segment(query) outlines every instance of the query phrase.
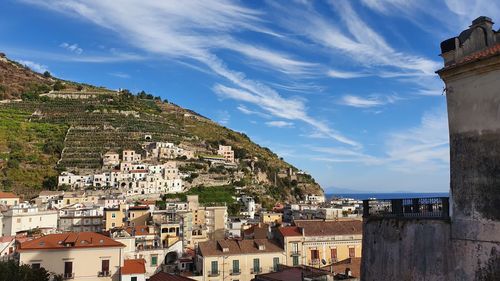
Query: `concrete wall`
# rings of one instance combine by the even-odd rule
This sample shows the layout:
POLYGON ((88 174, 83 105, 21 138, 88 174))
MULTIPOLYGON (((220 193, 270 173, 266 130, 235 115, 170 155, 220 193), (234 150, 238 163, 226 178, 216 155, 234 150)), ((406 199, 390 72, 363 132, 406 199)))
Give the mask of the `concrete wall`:
POLYGON ((437 281, 455 281, 452 277, 454 257, 452 251, 452 244, 450 238, 450 222, 442 220, 422 220, 374 219, 365 222, 363 239, 362 262, 362 280, 367 281, 412 281, 416 280, 437 281))

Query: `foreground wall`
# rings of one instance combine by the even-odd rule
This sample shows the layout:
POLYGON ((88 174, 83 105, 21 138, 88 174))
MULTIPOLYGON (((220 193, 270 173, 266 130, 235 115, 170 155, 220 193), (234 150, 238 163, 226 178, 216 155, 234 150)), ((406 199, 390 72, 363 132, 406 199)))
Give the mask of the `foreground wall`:
POLYGON ((454 280, 451 275, 453 271, 452 263, 454 259, 450 237, 450 222, 445 220, 389 219, 371 219, 364 222, 362 261, 362 281, 390 281, 437 280, 441 281, 454 280))

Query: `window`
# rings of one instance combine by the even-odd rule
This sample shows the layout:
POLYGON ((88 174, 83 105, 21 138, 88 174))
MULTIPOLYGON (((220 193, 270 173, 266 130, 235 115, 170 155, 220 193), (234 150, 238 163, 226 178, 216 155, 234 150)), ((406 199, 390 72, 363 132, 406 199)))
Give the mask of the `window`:
POLYGON ((293 256, 292 259, 293 266, 298 266, 299 264, 299 257, 297 256, 293 256))
POLYGON ((133 281, 137 281, 137 277, 133 276, 133 278, 132 276, 130 280, 133 281))
POLYGON ((292 250, 292 253, 297 254, 298 252, 298 243, 293 243, 291 244, 292 248, 291 246, 292 250))
POLYGON ((254 258, 256 259, 253 259, 253 273, 259 273, 260 271, 260 260, 258 258, 254 258))
POLYGON ((337 262, 337 250, 336 248, 332 248, 331 251, 331 258, 332 262, 337 262))
POLYGON ((351 248, 349 248, 349 256, 350 258, 354 258, 355 256, 355 248, 353 247, 351 248))
POLYGON ((101 270, 104 276, 108 276, 109 274, 109 260, 105 259, 107 260, 102 260, 101 263, 101 270))
POLYGON ((218 272, 218 262, 216 261, 212 261, 211 264, 211 270, 212 274, 217 274, 218 272))
POLYGON ((111 216, 113 217, 111 218, 113 218, 117 217, 116 216, 115 212, 114 214, 113 212, 111 216))
POLYGON ((34 269, 39 269, 41 267, 40 263, 34 263, 30 266, 34 269))
POLYGON ((157 255, 152 255, 151 258, 151 266, 155 266, 157 265, 158 257, 157 255))
POLYGON ((311 259, 314 260, 318 260, 319 258, 319 250, 315 249, 313 250, 311 250, 311 259))
POLYGON ((278 271, 279 259, 279 257, 274 257, 273 260, 273 271, 278 271))
POLYGON ((69 278, 73 277, 73 263, 71 262, 65 262, 64 265, 64 276, 65 278, 69 278))
POLYGON ((233 273, 240 273, 239 260, 233 260, 232 265, 233 263, 233 270, 232 268, 233 273))

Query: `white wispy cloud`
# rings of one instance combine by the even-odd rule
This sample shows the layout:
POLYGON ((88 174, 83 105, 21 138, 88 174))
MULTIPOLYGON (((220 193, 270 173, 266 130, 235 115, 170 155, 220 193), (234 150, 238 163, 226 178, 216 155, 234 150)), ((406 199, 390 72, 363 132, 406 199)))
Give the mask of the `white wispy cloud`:
POLYGON ((267 119, 271 118, 271 116, 262 112, 249 109, 247 107, 243 105, 239 105, 237 108, 239 111, 247 115, 256 115, 267 119))
POLYGON ((237 52, 241 49, 243 55, 258 58, 261 62, 266 61, 272 65, 279 65, 284 70, 302 71, 308 64, 296 61, 278 52, 270 54, 268 50, 254 48, 238 44, 233 48, 227 42, 235 43, 231 38, 231 33, 243 30, 256 32, 279 38, 279 34, 267 28, 261 18, 263 13, 229 1, 201 1, 161 2, 109 1, 67 1, 55 0, 50 3, 26 0, 31 3, 76 17, 86 19, 126 37, 135 47, 150 53, 160 54, 171 59, 182 59, 195 60, 203 64, 214 73, 232 83, 234 87, 217 84, 212 88, 218 95, 259 106, 267 113, 280 118, 305 122, 334 140, 354 146, 361 146, 358 142, 354 141, 331 128, 324 122, 317 120, 308 113, 303 99, 285 97, 270 87, 258 81, 248 79, 245 74, 229 68, 225 62, 215 54, 214 50, 224 48, 237 52))
POLYGON ((64 42, 59 45, 60 47, 65 49, 69 51, 78 55, 82 54, 83 53, 83 49, 79 47, 77 43, 72 44, 65 42, 64 42))
POLYGON ((329 69, 327 73, 328 76, 334 78, 346 79, 363 77, 368 76, 368 74, 360 72, 348 71, 342 71, 333 69, 329 69))
POLYGON ((393 103, 400 99, 402 99, 397 96, 393 95, 384 95, 386 96, 378 95, 371 95, 367 97, 364 97, 352 95, 344 95, 339 102, 340 104, 353 107, 362 108, 367 108, 376 107, 384 105, 393 103))
POLYGON ((449 166, 449 152, 448 127, 446 111, 443 106, 424 113, 418 125, 404 130, 388 133, 386 139, 381 156, 377 156, 358 150, 342 147, 308 147, 311 151, 323 153, 321 155, 311 156, 314 160, 326 162, 351 163, 357 163, 365 165, 382 165, 390 169, 408 173, 419 173, 427 171, 447 170, 449 166))
POLYGON ((19 60, 18 62, 28 67, 32 70, 39 73, 43 73, 46 71, 48 71, 48 67, 45 65, 41 64, 28 60, 19 60))
POLYGON ((130 77, 130 75, 126 73, 120 72, 113 72, 109 73, 109 75, 120 78, 125 79, 131 78, 130 77))
POLYGON ((270 127, 287 128, 292 128, 294 127, 294 123, 293 122, 279 121, 268 121, 270 122, 266 122, 265 124, 270 127))

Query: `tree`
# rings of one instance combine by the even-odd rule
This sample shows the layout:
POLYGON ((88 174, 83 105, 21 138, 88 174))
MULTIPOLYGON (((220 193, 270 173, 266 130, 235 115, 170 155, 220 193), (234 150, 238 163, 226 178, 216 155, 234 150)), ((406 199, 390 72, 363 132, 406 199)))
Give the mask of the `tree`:
POLYGON ((53 86, 53 90, 58 91, 59 91, 65 88, 65 87, 62 83, 61 81, 56 81, 56 82, 53 86))
POLYGON ((57 186, 57 176, 46 176, 43 181, 42 184, 43 188, 51 190, 55 190, 57 186))
POLYGON ((49 281, 50 275, 45 268, 33 268, 27 264, 21 265, 11 260, 6 262, 0 262, 0 281, 10 281, 14 280, 19 281, 49 281))
POLYGON ((78 85, 77 88, 78 91, 82 91, 83 90, 83 86, 82 85, 78 85))
POLYGON ((49 71, 45 71, 43 74, 44 77, 46 78, 50 78, 51 77, 51 73, 49 71))

